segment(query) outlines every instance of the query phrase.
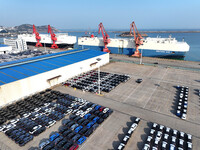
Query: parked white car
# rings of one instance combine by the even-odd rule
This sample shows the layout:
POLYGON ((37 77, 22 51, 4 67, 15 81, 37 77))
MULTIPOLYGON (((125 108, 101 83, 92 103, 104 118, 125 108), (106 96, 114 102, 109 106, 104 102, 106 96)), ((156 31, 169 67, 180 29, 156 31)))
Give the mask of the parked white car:
POLYGON ((143 148, 143 150, 150 150, 150 145, 149 144, 145 144, 143 148))
POLYGON ((103 113, 107 113, 108 110, 109 112, 109 108, 104 108, 103 113))
POLYGON ((164 140, 167 141, 169 137, 169 135, 168 134, 164 134, 164 140))
POLYGON ((170 133, 171 128, 167 127, 166 128, 166 132, 169 133, 170 133))
POLYGON ((126 135, 123 139, 122 142, 123 140, 123 144, 126 144, 130 138, 131 137, 126 135))
POLYGON ((181 119, 186 120, 187 115, 184 113, 183 112, 181 119))
POLYGON ((191 142, 187 142, 188 149, 191 150, 192 150, 192 143, 191 142))
POLYGON ((57 121, 53 120, 47 123, 49 124, 45 127, 49 128, 55 124, 56 122, 57 121))
POLYGON ((131 129, 132 127, 134 131, 136 129, 138 125, 135 123, 133 123, 131 127, 131 129))
POLYGON ((33 131, 29 131, 30 134, 32 134, 36 132, 36 131, 42 127, 43 126, 40 125, 33 127, 33 131))
POLYGON ((167 142, 163 141, 162 144, 162 149, 166 149, 167 147, 167 142))
POLYGON ((125 145, 126 144, 120 143, 119 147, 118 145, 118 150, 120 150, 124 149, 125 145))
POLYGON ((153 123, 153 128, 156 129, 158 124, 157 123, 153 123))

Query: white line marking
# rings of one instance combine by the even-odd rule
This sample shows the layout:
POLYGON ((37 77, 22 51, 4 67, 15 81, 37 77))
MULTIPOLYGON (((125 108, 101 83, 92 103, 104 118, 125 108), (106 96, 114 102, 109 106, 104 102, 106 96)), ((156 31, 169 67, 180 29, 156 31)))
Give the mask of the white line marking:
MULTIPOLYGON (((144 109, 148 103, 151 99, 151 98, 158 86, 157 85, 155 89, 154 87, 154 89, 150 96, 149 95, 149 99, 148 99, 143 107, 144 109)), ((168 69, 168 67, 162 77, 162 79, 160 79, 158 84, 160 84, 160 83, 163 79, 168 69)))

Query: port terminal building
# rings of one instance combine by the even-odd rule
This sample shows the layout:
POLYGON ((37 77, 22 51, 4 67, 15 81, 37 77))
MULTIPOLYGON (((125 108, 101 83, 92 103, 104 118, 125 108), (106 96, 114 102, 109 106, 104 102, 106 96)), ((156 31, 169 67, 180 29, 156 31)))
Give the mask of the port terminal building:
POLYGON ((13 50, 8 52, 18 52, 27 50, 27 42, 26 44, 25 40, 19 38, 17 39, 10 38, 12 39, 5 39, 4 37, 4 44, 9 45, 12 49, 13 50))
POLYGON ((27 58, 19 60, 9 62, 5 62, 0 64, 0 107, 2 107, 10 104, 21 99, 41 91, 51 87, 59 84, 73 77, 85 72, 92 70, 109 63, 109 53, 88 49, 76 49, 72 50, 50 54, 35 57, 31 58, 27 58))

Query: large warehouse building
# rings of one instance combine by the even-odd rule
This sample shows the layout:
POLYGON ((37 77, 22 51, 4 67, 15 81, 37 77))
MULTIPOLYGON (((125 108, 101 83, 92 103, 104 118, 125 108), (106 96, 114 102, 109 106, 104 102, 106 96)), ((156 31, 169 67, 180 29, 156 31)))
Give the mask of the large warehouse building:
POLYGON ((36 57, 32 58, 28 58, 21 60, 3 63, 0 64, 0 107, 4 106, 13 102, 20 99, 35 93, 46 89, 65 81, 70 78, 82 73, 96 68, 105 64, 109 63, 109 53, 106 53, 98 51, 85 49, 77 49, 68 51, 51 54, 36 57))

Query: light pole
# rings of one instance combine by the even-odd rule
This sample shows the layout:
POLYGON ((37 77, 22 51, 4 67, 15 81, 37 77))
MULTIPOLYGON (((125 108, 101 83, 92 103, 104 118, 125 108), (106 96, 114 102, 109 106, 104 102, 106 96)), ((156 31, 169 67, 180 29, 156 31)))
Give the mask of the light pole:
POLYGON ((140 60, 140 64, 142 64, 142 57, 143 49, 141 49, 141 55, 140 60))
MULTIPOLYGON (((98 93, 100 96, 100 66, 99 64, 98 71, 98 93)), ((95 59, 99 62, 101 61, 101 58, 99 58, 95 59)))

